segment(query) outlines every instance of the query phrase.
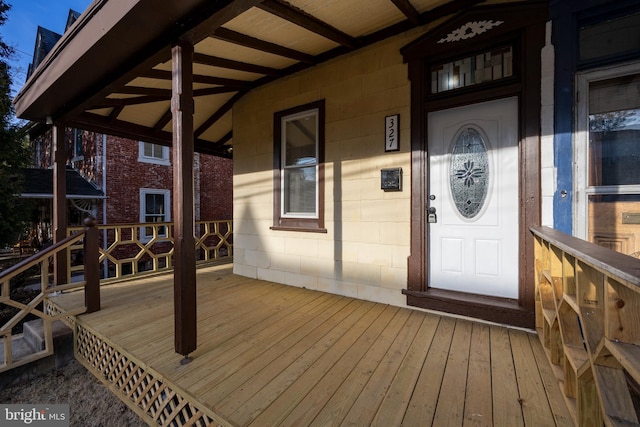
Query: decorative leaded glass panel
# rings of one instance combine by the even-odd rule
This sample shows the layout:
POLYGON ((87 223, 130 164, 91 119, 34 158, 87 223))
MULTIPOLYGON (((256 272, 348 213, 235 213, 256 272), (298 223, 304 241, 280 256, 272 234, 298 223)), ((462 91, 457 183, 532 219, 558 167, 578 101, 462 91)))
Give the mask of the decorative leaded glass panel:
POLYGON ((489 180, 489 164, 486 144, 479 131, 471 127, 463 127, 456 135, 451 155, 450 172, 450 183, 452 198, 457 209, 462 216, 470 219, 475 217, 481 210, 487 197, 489 180))
POLYGON ((435 94, 455 89, 466 87, 510 77, 513 75, 513 50, 511 46, 506 46, 491 51, 445 63, 434 65, 431 69, 431 93, 435 94))

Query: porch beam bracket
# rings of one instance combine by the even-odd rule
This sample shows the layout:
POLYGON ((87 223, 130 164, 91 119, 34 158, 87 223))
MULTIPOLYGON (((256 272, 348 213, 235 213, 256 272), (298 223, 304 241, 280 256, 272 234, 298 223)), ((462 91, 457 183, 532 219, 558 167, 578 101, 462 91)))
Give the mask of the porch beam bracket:
POLYGON ((231 98, 213 114, 206 120, 202 123, 198 129, 196 129, 195 134, 196 138, 199 137, 216 122, 232 109, 233 105, 245 95, 248 92, 246 91, 239 92, 231 98))
POLYGON ((174 290, 175 352, 184 356, 185 362, 197 346, 196 286, 194 222, 193 160, 194 150, 193 115, 194 108, 193 99, 193 44, 185 40, 180 40, 172 46, 172 87, 173 93, 171 104, 173 127, 173 198, 174 226, 174 290))
POLYGON ((333 41, 352 50, 358 48, 357 40, 345 33, 310 15, 302 10, 280 0, 265 0, 256 7, 270 13, 317 34, 333 41))

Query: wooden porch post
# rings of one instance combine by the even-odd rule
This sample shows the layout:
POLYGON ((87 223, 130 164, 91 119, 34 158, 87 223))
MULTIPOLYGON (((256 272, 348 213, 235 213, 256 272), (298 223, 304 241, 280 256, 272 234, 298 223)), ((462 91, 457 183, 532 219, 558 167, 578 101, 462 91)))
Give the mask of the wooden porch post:
MULTIPOLYGON (((53 144, 53 212, 54 244, 66 238, 68 221, 67 216, 66 185, 66 162, 65 129, 64 125, 57 124, 52 128, 53 144)), ((67 279, 67 251, 58 251, 54 258, 54 285, 61 285, 66 283, 67 279)))
POLYGON ((173 70, 171 107, 173 120, 173 203, 174 225, 174 293, 175 337, 175 351, 185 357, 184 362, 189 360, 188 355, 196 349, 197 343, 196 318, 196 294, 195 261, 193 169, 194 141, 193 116, 194 110, 193 87, 193 44, 186 40, 179 40, 172 48, 172 70, 173 70))
POLYGON ((84 266, 85 288, 85 305, 87 313, 95 312, 100 310, 100 283, 99 246, 99 240, 97 222, 93 216, 88 216, 84 221, 86 232, 84 242, 84 266))

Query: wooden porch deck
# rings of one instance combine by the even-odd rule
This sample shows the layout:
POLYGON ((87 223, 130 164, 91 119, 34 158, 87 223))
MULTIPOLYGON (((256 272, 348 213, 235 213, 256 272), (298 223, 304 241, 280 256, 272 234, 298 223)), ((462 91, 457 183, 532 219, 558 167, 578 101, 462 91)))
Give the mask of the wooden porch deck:
MULTIPOLYGON (((173 299, 172 276, 166 275, 102 287, 102 311, 76 317, 76 357, 150 424, 177 425, 326 426, 330 425, 385 426, 537 426, 574 425, 537 334, 313 291, 233 275, 231 264, 198 270, 198 347, 190 364, 180 365, 181 356, 173 352, 173 299)), ((55 296, 54 303, 63 310, 82 306, 82 291, 55 296)))

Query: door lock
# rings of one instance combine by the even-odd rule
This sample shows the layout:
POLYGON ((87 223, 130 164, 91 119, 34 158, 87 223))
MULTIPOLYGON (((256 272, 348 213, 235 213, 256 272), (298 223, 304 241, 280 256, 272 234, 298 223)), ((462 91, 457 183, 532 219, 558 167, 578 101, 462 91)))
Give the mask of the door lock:
POLYGON ((434 207, 429 207, 428 210, 428 214, 427 219, 428 223, 436 223, 437 221, 436 208, 434 207))

